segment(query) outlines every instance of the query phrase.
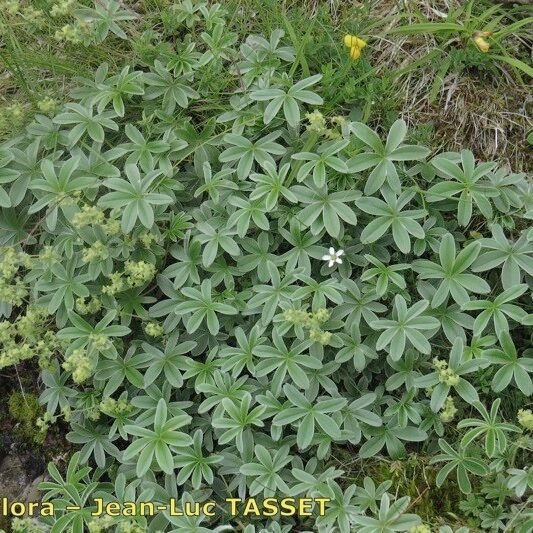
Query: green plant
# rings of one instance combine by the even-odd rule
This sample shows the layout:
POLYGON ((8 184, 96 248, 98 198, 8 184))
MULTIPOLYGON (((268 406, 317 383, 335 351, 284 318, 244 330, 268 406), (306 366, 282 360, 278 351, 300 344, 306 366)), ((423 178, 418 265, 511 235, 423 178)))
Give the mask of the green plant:
MULTIPOLYGON (((66 438, 77 450, 64 475, 51 464, 44 497, 58 502, 58 514, 41 521, 54 532, 67 525, 77 532, 91 526, 90 497, 98 493, 105 501, 176 500, 179 508, 213 499, 222 510, 228 497, 310 495, 331 498, 323 514, 306 517, 202 516, 113 517, 107 527, 169 531, 221 531, 234 525, 245 531, 285 532, 291 529, 359 531, 423 530, 421 506, 405 512, 427 498, 405 484, 391 492, 397 469, 413 456, 444 464, 435 480, 458 510, 462 492, 497 494, 478 521, 483 527, 524 526, 527 514, 514 518, 513 505, 527 505, 529 485, 518 475, 528 448, 528 412, 520 411, 520 434, 510 421, 531 393, 530 329, 531 188, 525 175, 508 173, 494 162, 478 162, 469 150, 439 153, 412 140, 406 122, 393 116, 390 127, 365 125, 370 115, 346 110, 321 97, 335 92, 336 78, 317 74, 306 58, 307 39, 300 43, 287 17, 269 36, 237 36, 221 6, 187 0, 165 8, 151 38, 140 26, 153 23, 149 8, 144 22, 113 1, 85 12, 96 30, 92 42, 131 31, 134 51, 102 65, 93 77, 80 78, 67 103, 38 116, 0 146, 0 314, 0 360, 3 371, 14 375, 38 353, 42 379, 41 401, 51 419, 61 416, 72 427, 66 438), (387 460, 387 479, 363 480, 360 470, 387 460), (70 503, 84 507, 78 513, 67 510, 70 503), (511 500, 509 487, 518 488, 516 500, 511 500), (448 476, 456 469, 459 488, 448 476), (512 432, 518 439, 506 450, 512 432), (435 455, 437 440, 443 453, 435 455)), ((428 467, 427 484, 433 489, 434 467, 428 467)))
POLYGON ((441 486, 449 474, 456 469, 457 482, 461 491, 466 494, 471 492, 472 488, 468 472, 480 476, 486 476, 489 472, 488 466, 481 460, 474 456, 468 455, 468 450, 461 448, 458 451, 453 448, 443 439, 439 439, 439 446, 443 452, 432 459, 432 462, 446 462, 445 466, 441 468, 436 479, 437 486, 441 486))

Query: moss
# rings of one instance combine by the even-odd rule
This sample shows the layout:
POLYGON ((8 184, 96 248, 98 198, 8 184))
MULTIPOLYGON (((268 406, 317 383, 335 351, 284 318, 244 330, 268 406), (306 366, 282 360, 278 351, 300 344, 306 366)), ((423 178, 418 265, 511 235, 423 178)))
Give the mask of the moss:
POLYGON ((14 430, 20 437, 37 444, 42 444, 46 435, 40 429, 37 425, 37 419, 43 415, 43 407, 38 403, 38 398, 35 394, 16 392, 12 392, 8 401, 8 408, 9 414, 13 421, 17 424, 14 430))
POLYGON ((459 508, 459 502, 465 498, 460 491, 453 475, 449 476, 441 487, 437 489, 435 479, 441 465, 433 465, 429 463, 430 457, 413 453, 403 458, 393 461, 383 458, 375 457, 367 459, 362 459, 354 465, 353 458, 349 450, 338 447, 335 451, 335 458, 343 464, 345 470, 348 463, 355 466, 348 472, 346 480, 349 484, 354 483, 362 487, 364 477, 371 477, 377 485, 390 479, 393 483, 391 490, 401 496, 409 496, 411 500, 409 512, 418 514, 424 522, 435 526, 442 525, 443 517, 453 517, 457 522, 458 527, 467 523, 467 519, 459 508))

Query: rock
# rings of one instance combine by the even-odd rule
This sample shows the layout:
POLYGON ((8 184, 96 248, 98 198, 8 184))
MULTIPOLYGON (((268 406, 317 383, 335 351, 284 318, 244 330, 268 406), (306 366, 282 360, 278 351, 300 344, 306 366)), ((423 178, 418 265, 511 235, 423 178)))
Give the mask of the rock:
POLYGON ((2 495, 14 500, 18 499, 26 486, 32 482, 34 478, 27 472, 23 461, 19 456, 12 454, 6 456, 0 465, 0 487, 2 487, 2 495))
MULTIPOLYGON (((45 463, 43 457, 29 452, 22 452, 13 449, 6 455, 0 459, 0 497, 6 497, 11 501, 19 501, 27 503, 40 500, 40 495, 37 489, 38 484, 43 480, 43 473, 45 469, 45 463)), ((9 531, 10 518, 6 518, 0 517, 0 529, 4 528, 9 531)))

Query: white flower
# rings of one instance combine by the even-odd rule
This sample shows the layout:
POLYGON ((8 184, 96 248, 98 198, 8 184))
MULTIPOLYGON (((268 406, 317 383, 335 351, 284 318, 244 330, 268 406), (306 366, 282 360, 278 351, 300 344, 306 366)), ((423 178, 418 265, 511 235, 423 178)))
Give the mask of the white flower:
POLYGON ((328 261, 328 266, 331 267, 335 264, 342 264, 342 260, 340 257, 344 254, 344 250, 341 249, 337 251, 332 247, 329 248, 329 253, 323 256, 321 260, 328 261))

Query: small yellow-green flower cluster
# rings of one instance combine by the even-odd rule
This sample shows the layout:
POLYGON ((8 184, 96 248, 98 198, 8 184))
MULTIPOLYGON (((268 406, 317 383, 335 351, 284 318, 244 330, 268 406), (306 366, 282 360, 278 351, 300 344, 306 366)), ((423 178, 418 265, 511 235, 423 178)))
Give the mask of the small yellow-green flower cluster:
POLYGON ((129 288, 138 287, 148 282, 155 276, 156 272, 155 266, 144 261, 126 261, 125 263, 124 272, 114 272, 109 275, 110 283, 102 288, 102 294, 113 295, 129 288))
POLYGON ((104 231, 106 235, 111 236, 116 235, 120 233, 120 221, 116 219, 108 218, 105 223, 103 227, 104 231))
POLYGON ((20 267, 24 267, 28 268, 32 265, 32 261, 31 257, 23 252, 19 252, 10 247, 0 248, 0 255, 1 259, 0 268, 0 277, 7 280, 12 279, 18 271, 20 267))
POLYGON ((109 295, 114 295, 120 292, 126 288, 121 272, 114 272, 109 275, 110 283, 107 285, 102 287, 102 293, 109 295))
POLYGON ((431 531, 430 527, 425 524, 419 524, 419 525, 412 527, 409 531, 409 533, 431 533, 431 531))
POLYGON ((75 303, 76 311, 81 315, 87 315, 96 313, 101 310, 102 304, 99 298, 93 296, 87 303, 84 297, 77 298, 75 303))
POLYGON ((114 520, 110 515, 105 515, 94 519, 88 523, 88 527, 89 533, 103 533, 114 524, 114 520))
POLYGON ((89 337, 91 342, 90 343, 90 347, 95 349, 98 351, 103 351, 108 349, 112 344, 110 340, 106 335, 97 333, 91 333, 89 337))
POLYGON ((295 326, 299 326, 309 330, 310 339, 323 345, 329 344, 332 334, 321 329, 321 325, 329 319, 330 315, 328 309, 321 309, 314 313, 310 313, 302 310, 287 310, 284 314, 284 318, 295 326))
POLYGON ((133 261, 125 261, 125 274, 127 277, 127 281, 130 287, 138 287, 150 281, 156 275, 156 269, 153 264, 142 261, 135 262, 133 261))
POLYGON ((21 306, 28 292, 26 287, 22 280, 19 278, 11 282, 8 281, 0 277, 0 301, 5 302, 11 305, 16 306, 21 306))
POLYGON ((326 120, 323 114, 319 110, 314 110, 314 111, 305 115, 307 120, 309 124, 306 126, 307 131, 323 134, 327 129, 326 124, 326 120))
POLYGON ((60 349, 61 345, 60 340, 56 336, 55 332, 48 330, 43 333, 41 339, 37 341, 34 350, 38 358, 40 368, 50 368, 52 356, 60 349))
POLYGON ((448 363, 446 361, 435 358, 433 360, 433 364, 438 374, 439 381, 449 386, 454 386, 458 384, 460 380, 460 378, 452 369, 448 367, 448 363))
POLYGON ((65 422, 69 423, 71 421, 72 413, 71 409, 69 405, 65 405, 61 410, 61 414, 63 417, 65 422))
POLYGON ((333 139, 339 138, 343 137, 341 133, 347 134, 347 129, 349 122, 345 117, 339 115, 333 116, 330 120, 332 127, 327 132, 327 136, 333 139), (333 129, 334 126, 340 128, 340 133, 337 129, 333 129))
POLYGON ((73 44, 78 44, 82 42, 83 37, 83 33, 81 28, 79 24, 65 24, 63 27, 55 32, 55 39, 59 41, 64 41, 69 42, 73 44))
POLYGON ((85 263, 89 263, 94 262, 105 260, 108 256, 108 250, 106 245, 100 241, 96 241, 89 246, 89 247, 84 249, 82 253, 82 259, 85 263))
POLYGON ((55 17, 63 16, 68 15, 75 3, 75 0, 61 0, 61 1, 53 5, 50 11, 51 17, 55 17))
POLYGON ((24 107, 22 104, 17 102, 6 107, 2 110, 3 120, 13 126, 18 126, 22 124, 26 115, 24 107))
POLYGON ((14 321, 0 321, 0 369, 13 365, 37 355, 39 359, 39 366, 44 367, 49 366, 52 356, 60 347, 60 343, 53 331, 46 330, 45 322, 48 315, 45 309, 35 306, 28 306, 24 314, 20 314, 14 321))
POLYGON ((56 422, 56 417, 51 414, 52 413, 46 412, 45 412, 43 416, 38 418, 36 421, 36 424, 39 429, 39 432, 44 436, 45 436, 50 426, 51 425, 56 422))
POLYGON ((79 212, 74 215, 72 221, 73 227, 80 228, 91 225, 103 225, 105 220, 105 215, 103 211, 99 208, 95 206, 84 205, 79 212))
POLYGON ((4 0, 0 2, 0 9, 2 12, 12 16, 18 15, 24 18, 25 22, 34 25, 40 25, 45 21, 43 10, 37 9, 30 5, 26 6, 22 6, 20 0, 4 0))
POLYGON ((0 9, 4 12, 10 15, 15 15, 20 12, 21 7, 20 5, 20 1, 18 0, 4 0, 4 1, 0 3, 0 9))
POLYGON ((11 523, 11 529, 13 533, 44 533, 45 530, 37 523, 33 519, 29 518, 14 518, 11 523))
POLYGON ((446 423, 452 421, 454 417, 457 412, 457 408, 455 406, 454 401, 452 397, 448 396, 445 401, 443 406, 439 414, 441 421, 446 423))
POLYGON ((44 13, 42 10, 33 8, 32 6, 26 6, 22 11, 22 16, 28 24, 31 24, 35 26, 41 26, 45 21, 44 13))
POLYGON ((159 324, 155 322, 151 322, 145 325, 145 333, 150 336, 153 337, 160 337, 163 333, 163 327, 159 324))
POLYGON ((131 520, 122 521, 116 525, 114 519, 109 516, 104 516, 93 519, 88 525, 89 533, 103 533, 113 526, 115 533, 145 533, 146 529, 135 522, 131 520))
POLYGON ((39 306, 31 305, 26 308, 24 315, 19 315, 15 323, 17 334, 22 337, 33 340, 38 340, 42 334, 43 330, 43 324, 48 316, 48 313, 46 309, 39 306))
POLYGON ((39 261, 46 264, 50 266, 58 260, 59 258, 56 252, 52 246, 46 245, 41 250, 38 256, 39 261))
POLYGON ((66 371, 71 371, 74 382, 79 384, 87 380, 93 374, 94 368, 94 363, 88 356, 86 350, 82 349, 75 349, 71 354, 64 362, 62 366, 66 371))
POLYGON ((308 122, 306 130, 326 137, 332 139, 337 139, 342 137, 341 131, 343 131, 348 122, 343 116, 335 116, 329 119, 331 127, 327 127, 327 120, 321 112, 315 109, 314 111, 305 115, 308 122), (340 128, 340 131, 335 128, 340 128))
POLYGON ((517 414, 518 421, 521 426, 528 430, 533 430, 533 413, 531 409, 520 409, 517 414))
POLYGON ((146 530, 143 527, 131 520, 119 523, 116 529, 116 533, 145 533, 146 530))
POLYGON ((86 412, 88 418, 93 421, 98 421, 101 417, 101 412, 99 408, 99 404, 89 408, 86 412))
POLYGON ((111 397, 105 397, 100 403, 100 410, 104 413, 111 416, 117 416, 126 415, 130 414, 133 410, 133 406, 124 399, 120 399, 116 400, 111 397))
POLYGON ((140 235, 139 239, 146 248, 149 248, 153 242, 155 242, 157 239, 156 235, 150 232, 147 232, 140 235))
MULTIPOLYGON (((5 347, 0 355, 0 369, 17 364, 22 361, 32 358, 35 354, 30 343, 22 343, 17 345, 13 343, 9 348, 5 347)), ((0 337, 4 336, 5 331, 0 330, 0 337)), ((2 322, 0 326, 5 325, 2 322)))
POLYGON ((55 100, 50 97, 46 97, 37 102, 37 106, 39 110, 43 113, 50 114, 54 113, 57 109, 57 104, 56 100, 55 100))
POLYGON ((331 339, 332 333, 317 329, 311 329, 310 332, 310 339, 322 345, 327 345, 331 339))

